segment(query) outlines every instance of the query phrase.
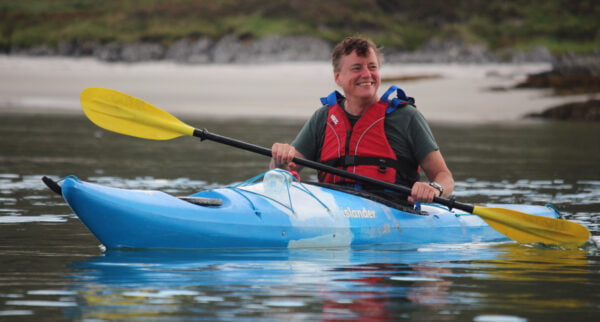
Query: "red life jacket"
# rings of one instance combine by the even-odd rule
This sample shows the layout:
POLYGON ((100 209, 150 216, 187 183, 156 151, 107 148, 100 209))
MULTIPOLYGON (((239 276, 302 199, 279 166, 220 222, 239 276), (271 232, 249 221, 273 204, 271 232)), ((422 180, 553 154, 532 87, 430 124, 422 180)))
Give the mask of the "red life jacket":
MULTIPOLYGON (((361 175, 392 183, 413 184, 418 178, 417 165, 410 164, 408 167, 405 160, 399 161, 386 136, 384 125, 386 115, 397 108, 404 106, 408 102, 414 103, 413 98, 407 98, 403 91, 393 85, 382 97, 379 101, 369 107, 363 115, 352 125, 340 103, 345 98, 337 91, 322 99, 322 103, 329 106, 325 136, 320 156, 320 162, 333 166, 361 175), (398 91, 398 97, 388 101, 388 95, 394 91, 398 91), (410 180, 398 180, 399 178, 409 176, 410 180)), ((327 183, 351 183, 355 181, 321 171, 319 175, 319 181, 327 183)))

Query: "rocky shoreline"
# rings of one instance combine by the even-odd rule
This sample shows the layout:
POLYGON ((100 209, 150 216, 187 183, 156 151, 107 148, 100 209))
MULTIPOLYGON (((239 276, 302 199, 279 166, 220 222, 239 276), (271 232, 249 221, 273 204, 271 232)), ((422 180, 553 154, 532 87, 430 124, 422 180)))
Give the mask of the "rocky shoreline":
POLYGON ((591 121, 600 121, 600 100, 596 99, 587 100, 589 101, 569 103, 556 106, 548 109, 540 113, 534 113, 525 115, 530 118, 537 118, 559 120, 584 121, 588 122, 591 121))
POLYGON ((551 70, 536 74, 529 75, 525 81, 515 86, 518 88, 550 88, 557 95, 569 95, 595 93, 600 93, 600 53, 593 55, 580 56, 570 54, 556 59, 553 63, 551 70))
POLYGON ((553 62, 551 70, 536 74, 529 75, 526 80, 521 83, 516 85, 516 88, 541 88, 550 89, 554 95, 577 95, 584 94, 589 96, 588 100, 583 102, 575 102, 552 107, 542 112, 528 115, 530 117, 564 120, 591 121, 600 121, 600 99, 597 98, 597 94, 600 93, 600 53, 584 56, 572 55, 566 55, 557 59, 553 62))
MULTIPOLYGON (((308 36, 281 36, 277 35, 256 39, 246 39, 231 34, 220 39, 215 39, 204 37, 196 39, 185 38, 168 45, 153 42, 111 43, 106 44, 90 41, 63 42, 54 47, 42 45, 24 49, 14 48, 8 50, 7 54, 40 56, 94 57, 102 61, 131 63, 164 60, 190 64, 255 63, 301 61, 328 61, 333 44, 319 38, 308 36)), ((469 44, 462 40, 432 40, 416 51, 406 51, 384 48, 385 61, 395 63, 516 63, 551 62, 554 58, 547 49, 540 47, 527 51, 520 51, 507 49, 497 52, 492 52, 482 45, 469 44)))

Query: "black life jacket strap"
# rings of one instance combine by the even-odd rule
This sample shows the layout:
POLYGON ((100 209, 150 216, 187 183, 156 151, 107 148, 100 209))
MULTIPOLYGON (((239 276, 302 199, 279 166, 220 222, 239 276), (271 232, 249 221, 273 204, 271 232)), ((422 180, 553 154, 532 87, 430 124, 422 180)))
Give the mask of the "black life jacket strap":
MULTIPOLYGON (((406 186, 412 187, 415 182, 419 180, 418 165, 408 159, 400 157, 398 160, 388 158, 374 157, 368 157, 354 156, 350 155, 331 159, 320 162, 333 167, 344 168, 357 165, 372 165, 379 166, 380 171, 385 172, 388 167, 396 168, 396 183, 406 186)), ((318 175, 320 181, 323 181, 327 173, 322 171, 320 171, 318 175)), ((345 182, 344 178, 340 183, 345 182)))
POLYGON ((320 162, 333 167, 346 167, 362 165, 370 165, 379 167, 379 171, 384 172, 390 167, 396 169, 398 172, 403 170, 401 163, 396 160, 388 158, 374 157, 370 157, 350 155, 346 155, 341 157, 327 160, 320 162))

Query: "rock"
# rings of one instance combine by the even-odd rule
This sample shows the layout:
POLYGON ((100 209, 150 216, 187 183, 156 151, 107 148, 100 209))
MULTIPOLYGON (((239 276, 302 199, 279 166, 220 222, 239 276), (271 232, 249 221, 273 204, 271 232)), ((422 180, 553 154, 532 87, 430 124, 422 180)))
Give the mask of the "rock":
MULTIPOLYGON (((124 44, 114 42, 101 45, 95 45, 91 51, 96 58, 105 61, 114 62, 118 61, 135 62, 158 60, 164 59, 184 63, 200 64, 211 63, 256 63, 290 61, 303 61, 328 60, 332 46, 325 41, 314 37, 306 36, 271 36, 258 39, 248 39, 234 35, 229 35, 216 41, 209 38, 202 38, 195 40, 187 38, 179 40, 167 48, 158 44, 139 42, 124 44)), ((67 43, 61 45, 60 53, 73 56, 77 51, 67 43)))
POLYGON ((527 115, 527 117, 531 117, 540 118, 561 120, 584 121, 600 121, 600 100, 596 99, 593 99, 583 102, 568 103, 550 108, 540 113, 535 113, 527 115))
POLYGON ((553 65, 553 73, 561 75, 569 75, 592 76, 600 76, 600 51, 590 55, 583 55, 567 54, 557 59, 553 65))
POLYGON ((255 40, 245 40, 236 36, 230 35, 223 38, 217 42, 212 50, 213 63, 256 63, 286 61, 305 61, 328 60, 330 55, 331 47, 328 43, 320 39, 308 36, 290 36, 284 37, 276 35, 262 38, 255 40))
POLYGON ((121 54, 121 60, 125 62, 140 62, 145 61, 160 60, 164 57, 165 49, 160 44, 152 43, 136 42, 122 45, 121 54))
POLYGON ((470 44, 461 39, 449 40, 434 39, 428 42, 423 46, 415 51, 404 51, 384 50, 386 61, 396 63, 479 63, 500 62, 499 57, 490 51, 483 44, 470 44))
POLYGON ((190 54, 187 58, 187 62, 194 64, 203 63, 210 63, 212 60, 210 50, 214 44, 214 41, 208 38, 202 38, 192 43, 190 50, 190 54))
POLYGON ((229 35, 222 38, 217 42, 212 50, 212 62, 217 63, 231 63, 235 61, 235 57, 239 55, 242 49, 242 45, 239 41, 237 37, 233 35, 229 35))
POLYGON ((40 46, 36 46, 28 48, 23 49, 21 48, 12 48, 10 52, 12 54, 22 55, 35 56, 48 56, 55 55, 57 51, 53 48, 47 45, 38 45, 40 46))
POLYGON ((78 56, 76 53, 77 47, 73 42, 63 41, 64 42, 60 42, 57 46, 57 55, 62 56, 78 56))
POLYGON ((538 62, 550 63, 554 62, 555 58, 552 54, 547 48, 543 47, 535 47, 527 51, 520 51, 512 49, 508 49, 502 50, 498 53, 501 58, 507 62, 514 63, 540 63, 538 62))
POLYGON ((600 53, 595 53, 591 55, 577 55, 569 54, 556 59, 551 70, 545 72, 529 75, 525 81, 516 85, 517 88, 551 88, 556 94, 565 95, 575 94, 596 93, 600 92, 600 53))
MULTIPOLYGON (((99 45, 97 42, 84 40, 82 41, 77 41, 65 43, 62 43, 62 48, 69 51, 68 55, 77 57, 88 56, 93 56, 96 49, 99 45)), ((61 45, 59 43, 59 55, 61 55, 60 51, 61 45)))
POLYGON ((164 59, 165 51, 164 47, 157 43, 137 42, 124 44, 113 42, 102 45, 94 45, 93 56, 101 60, 111 62, 138 62, 158 60, 164 59))
POLYGON ((56 50, 56 55, 63 56, 81 57, 82 56, 92 56, 98 45, 96 42, 90 41, 62 41, 57 45, 56 50))
POLYGON ((214 41, 208 38, 201 38, 197 40, 193 40, 186 38, 176 42, 168 48, 165 55, 165 59, 183 63, 209 63, 212 59, 209 51, 214 44, 214 41))
POLYGON ((105 61, 112 62, 121 61, 121 48, 120 44, 113 42, 107 44, 98 46, 94 50, 93 55, 100 60, 105 61))

